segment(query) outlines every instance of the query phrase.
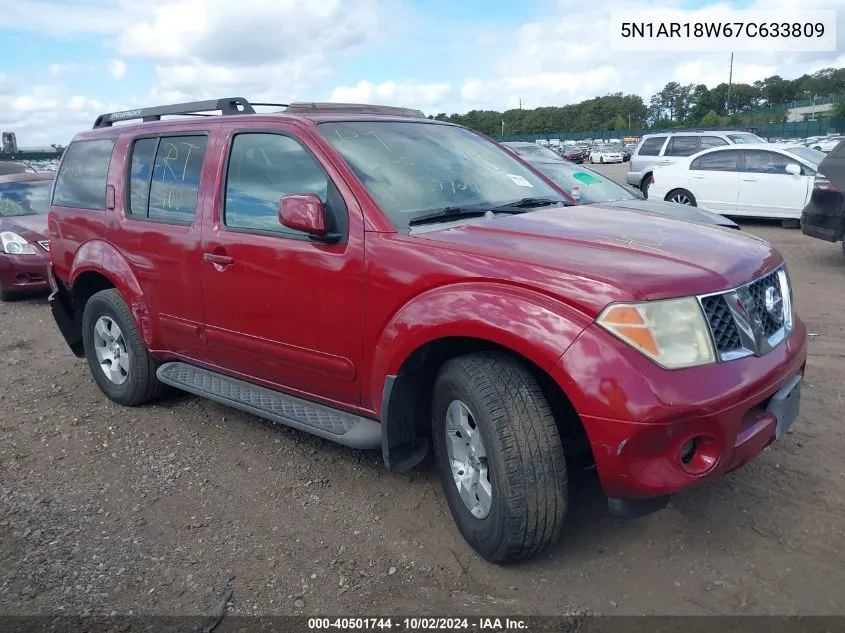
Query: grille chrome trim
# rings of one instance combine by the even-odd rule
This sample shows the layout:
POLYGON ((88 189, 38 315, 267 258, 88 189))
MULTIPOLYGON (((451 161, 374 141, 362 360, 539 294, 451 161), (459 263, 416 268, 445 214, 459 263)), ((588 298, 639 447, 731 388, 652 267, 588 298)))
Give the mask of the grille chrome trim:
POLYGON ((726 362, 754 355, 759 357, 765 355, 784 341, 793 328, 792 296, 788 273, 784 264, 777 269, 732 290, 700 295, 697 298, 707 321, 712 343, 720 362, 726 362), (730 319, 724 313, 724 306, 729 311, 730 319))
POLYGON ((38 244, 45 250, 49 252, 50 250, 50 242, 48 241, 37 241, 38 244))

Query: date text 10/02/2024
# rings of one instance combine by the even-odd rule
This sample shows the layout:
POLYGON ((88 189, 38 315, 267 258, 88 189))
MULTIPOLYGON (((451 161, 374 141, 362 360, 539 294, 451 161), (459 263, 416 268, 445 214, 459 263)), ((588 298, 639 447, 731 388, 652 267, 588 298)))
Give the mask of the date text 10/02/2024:
POLYGON ((361 617, 343 618, 316 618, 308 618, 308 631, 331 630, 375 630, 384 631, 393 630, 404 631, 447 630, 466 631, 474 630, 491 632, 504 631, 527 631, 527 624, 524 619, 504 617, 476 617, 472 618, 458 617, 453 618, 445 617, 392 617, 370 618, 361 617))

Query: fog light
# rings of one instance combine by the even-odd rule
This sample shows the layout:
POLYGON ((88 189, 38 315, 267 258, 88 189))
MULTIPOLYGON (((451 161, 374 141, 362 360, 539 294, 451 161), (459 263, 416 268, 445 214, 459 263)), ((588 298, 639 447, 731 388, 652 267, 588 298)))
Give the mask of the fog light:
POLYGON ((688 438, 681 446, 678 453, 680 464, 684 471, 692 475, 699 476, 707 473, 714 469, 719 460, 720 454, 718 445, 714 437, 703 435, 688 438))

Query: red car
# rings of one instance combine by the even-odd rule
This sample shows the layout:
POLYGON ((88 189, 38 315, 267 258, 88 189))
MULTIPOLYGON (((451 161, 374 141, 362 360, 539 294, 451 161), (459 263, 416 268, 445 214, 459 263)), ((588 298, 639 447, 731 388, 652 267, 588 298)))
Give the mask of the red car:
POLYGON ((351 447, 381 450, 387 469, 401 472, 418 464, 433 447, 448 504, 463 537, 486 559, 502 563, 534 555, 559 537, 568 505, 568 470, 584 456, 594 462, 612 513, 629 517, 662 508, 671 494, 712 480, 746 463, 786 432, 796 419, 807 354, 806 327, 794 311, 787 265, 771 244, 741 232, 603 206, 580 207, 527 163, 481 134, 404 109, 343 104, 295 104, 278 113, 262 114, 241 97, 105 114, 70 144, 61 161, 50 210, 52 313, 72 351, 86 360, 103 394, 128 407, 154 400, 170 385, 351 447), (160 120, 162 116, 214 112, 222 115, 160 120))
POLYGON ((49 262, 49 242, 47 236, 47 216, 54 173, 39 173, 22 173, 0 176, 0 299, 5 301, 23 293, 46 292, 49 288, 47 273, 49 262))

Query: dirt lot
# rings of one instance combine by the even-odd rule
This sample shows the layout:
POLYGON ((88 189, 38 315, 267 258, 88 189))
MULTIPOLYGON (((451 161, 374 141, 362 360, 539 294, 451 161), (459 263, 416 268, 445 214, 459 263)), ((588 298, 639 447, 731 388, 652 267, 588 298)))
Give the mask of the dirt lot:
MULTIPOLYGON (((797 307, 812 333, 802 416, 785 439, 748 466, 714 485, 679 495, 667 510, 629 523, 608 518, 593 474, 576 476, 570 517, 563 541, 540 559, 507 569, 485 563, 466 546, 455 529, 431 465, 401 477, 384 472, 378 455, 357 453, 194 397, 181 396, 158 405, 129 410, 109 403, 91 381, 86 364, 69 354, 42 298, 0 306, 0 613, 201 614, 216 605, 224 583, 230 578, 235 591, 230 613, 253 614, 501 613, 544 614, 579 612, 626 614, 845 614, 845 426, 842 370, 845 366, 845 269, 840 248, 773 225, 755 224, 744 228, 773 242, 787 258, 797 293, 797 307)), ((614 165, 603 170, 618 177, 622 171, 614 165)))

